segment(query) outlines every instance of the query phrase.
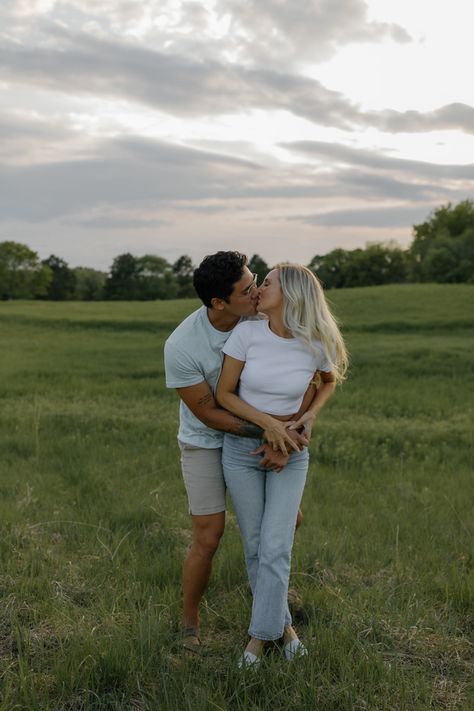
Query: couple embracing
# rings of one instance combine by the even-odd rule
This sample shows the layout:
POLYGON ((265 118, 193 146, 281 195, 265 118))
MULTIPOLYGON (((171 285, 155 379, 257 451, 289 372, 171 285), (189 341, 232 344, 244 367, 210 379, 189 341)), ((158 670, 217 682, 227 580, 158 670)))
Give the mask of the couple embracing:
POLYGON ((204 304, 178 326, 165 343, 166 387, 175 388, 180 398, 179 442, 183 477, 188 497, 194 538, 183 565, 183 646, 199 653, 199 604, 209 581, 211 565, 225 526, 226 488, 230 493, 240 529, 253 600, 248 643, 239 659, 239 667, 258 666, 265 642, 282 638, 286 660, 308 653, 293 627, 287 599, 293 540, 308 467, 308 446, 313 422, 342 379, 348 363, 344 343, 316 276, 304 266, 283 263, 272 269, 259 287, 244 254, 222 251, 206 257, 194 273, 194 288, 204 304))

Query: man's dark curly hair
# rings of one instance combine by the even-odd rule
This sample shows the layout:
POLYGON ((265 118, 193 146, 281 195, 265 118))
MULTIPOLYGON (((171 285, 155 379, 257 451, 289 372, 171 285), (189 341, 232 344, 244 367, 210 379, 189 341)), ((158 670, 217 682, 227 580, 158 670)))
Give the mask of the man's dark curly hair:
POLYGON ((220 251, 214 254, 206 256, 194 272, 193 281, 194 287, 198 295, 203 302, 205 306, 210 307, 212 298, 218 298, 227 301, 234 288, 234 284, 241 279, 244 267, 247 265, 247 256, 236 251, 220 251))

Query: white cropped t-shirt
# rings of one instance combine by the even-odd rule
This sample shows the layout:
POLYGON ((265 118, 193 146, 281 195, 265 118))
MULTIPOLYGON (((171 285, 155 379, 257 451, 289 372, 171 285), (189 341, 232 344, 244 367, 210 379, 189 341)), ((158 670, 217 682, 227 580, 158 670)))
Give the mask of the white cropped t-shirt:
POLYGON ((320 341, 314 340, 314 350, 310 348, 297 338, 284 338, 272 333, 268 320, 242 321, 234 329, 223 348, 224 353, 238 360, 245 362, 240 378, 239 393, 240 398, 260 411, 274 415, 290 415, 298 411, 306 391, 316 371, 329 372, 331 369, 320 341))

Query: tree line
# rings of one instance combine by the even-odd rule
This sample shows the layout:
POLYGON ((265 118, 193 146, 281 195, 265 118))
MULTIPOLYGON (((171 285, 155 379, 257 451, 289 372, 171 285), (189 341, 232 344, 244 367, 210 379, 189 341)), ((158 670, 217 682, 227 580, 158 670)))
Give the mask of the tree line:
MULTIPOLYGON (((377 242, 352 250, 337 248, 324 255, 315 255, 308 265, 327 289, 334 288, 413 282, 474 283, 474 200, 465 200, 454 206, 450 203, 437 209, 422 223, 413 227, 413 241, 408 249, 403 249, 394 243, 377 242)), ((182 255, 172 264, 160 256, 150 255, 136 257, 129 253, 121 254, 115 258, 108 273, 86 267, 70 268, 64 260, 54 255, 42 260, 28 246, 12 241, 0 242, 0 299, 99 300, 146 300, 186 298, 195 296, 192 280, 194 266, 189 255, 182 255)), ((250 258, 249 269, 257 274, 260 283, 271 267, 257 253, 250 258)))

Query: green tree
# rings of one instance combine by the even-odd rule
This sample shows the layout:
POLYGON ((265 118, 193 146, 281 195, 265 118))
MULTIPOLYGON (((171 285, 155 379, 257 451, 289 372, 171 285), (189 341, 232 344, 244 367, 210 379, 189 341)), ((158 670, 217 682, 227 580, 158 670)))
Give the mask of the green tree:
POLYGON ((52 273, 49 267, 40 262, 37 253, 31 250, 28 246, 12 241, 0 242, 0 298, 5 299, 20 298, 29 299, 44 295, 52 278, 52 273))
POLYGON ((353 250, 335 249, 325 255, 315 255, 308 266, 318 277, 325 288, 334 288, 376 285, 390 283, 401 283, 406 280, 407 266, 407 253, 394 243, 375 243, 367 244, 365 248, 358 248, 353 250))
POLYGON ((368 245, 363 249, 356 249, 349 252, 349 258, 345 267, 345 277, 344 286, 349 287, 378 285, 392 283, 403 283, 406 279, 406 271, 407 261, 405 252, 393 243, 373 243, 368 245))
POLYGON ((464 200, 454 206, 450 203, 435 210, 431 213, 426 221, 413 227, 414 238, 409 251, 409 275, 411 280, 425 282, 433 281, 438 282, 474 282, 474 200, 464 200))
POLYGON ((350 257, 350 253, 342 248, 338 248, 333 250, 325 255, 315 255, 307 266, 313 271, 321 282, 324 288, 328 289, 333 288, 339 288, 345 286, 347 268, 350 257))
POLYGON ((138 272, 139 294, 138 298, 143 300, 170 299, 176 298, 178 290, 178 283, 172 267, 167 260, 159 256, 151 255, 146 255, 136 260, 138 272))
POLYGON ((181 255, 175 262, 172 267, 172 269, 177 281, 177 297, 180 298, 195 297, 196 295, 193 284, 193 280, 194 266, 191 259, 188 255, 181 255))
POLYGON ((115 258, 105 284, 104 294, 106 299, 123 300, 135 300, 139 298, 140 291, 139 276, 139 267, 137 258, 129 253, 124 253, 115 258))
POLYGON ((76 278, 75 298, 79 300, 92 301, 102 300, 104 297, 104 289, 107 276, 106 273, 87 267, 78 267, 73 270, 76 278))
POLYGON ((270 270, 270 268, 263 258, 258 255, 259 254, 254 254, 249 261, 248 266, 249 269, 252 273, 257 274, 258 279, 257 280, 259 285, 261 284, 270 270))
POLYGON ((74 272, 70 269, 65 261, 52 254, 50 257, 42 261, 42 264, 47 266, 51 270, 52 278, 49 284, 44 298, 52 300, 66 300, 74 298, 76 283, 76 278, 74 272))
POLYGON ((171 299, 176 298, 178 290, 178 282, 171 266, 167 260, 159 256, 151 255, 145 255, 141 257, 135 257, 128 252, 115 258, 105 284, 105 298, 121 300, 140 300, 171 299))

